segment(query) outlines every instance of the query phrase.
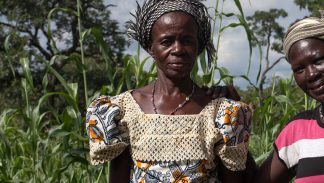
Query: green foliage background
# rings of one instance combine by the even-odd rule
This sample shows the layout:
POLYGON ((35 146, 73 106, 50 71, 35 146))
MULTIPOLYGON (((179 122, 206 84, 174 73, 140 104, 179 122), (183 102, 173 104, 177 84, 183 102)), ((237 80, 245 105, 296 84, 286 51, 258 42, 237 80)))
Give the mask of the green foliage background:
MULTIPOLYGON (((3 43, 0 49, 3 58, 1 64, 1 76, 6 82, 9 78, 11 82, 5 86, 0 95, 1 102, 0 129, 0 182, 108 182, 108 165, 90 166, 88 160, 88 141, 85 128, 85 112, 87 104, 94 98, 102 94, 109 95, 116 95, 126 90, 141 87, 151 82, 156 76, 156 71, 154 63, 149 70, 144 70, 145 63, 150 61, 150 57, 141 60, 139 46, 136 55, 122 55, 123 47, 114 47, 120 50, 113 53, 105 38, 103 30, 95 25, 86 25, 87 19, 83 15, 84 8, 81 2, 77 0, 72 6, 56 7, 46 10, 47 18, 47 23, 41 22, 45 20, 38 19, 39 23, 47 27, 46 33, 49 37, 49 45, 56 45, 53 36, 61 35, 59 30, 50 26, 52 21, 59 15, 63 15, 68 19, 75 20, 77 43, 76 51, 68 54, 63 51, 59 51, 45 57, 24 50, 27 38, 23 36, 15 39, 14 29, 0 29, 5 37, 2 37, 3 43), (42 72, 35 72, 34 61, 38 56, 42 61, 42 72), (64 62, 64 66, 58 68, 57 63, 64 62), (20 50, 20 52, 12 52, 12 50, 20 50), (50 84, 55 79, 55 85, 50 84), (19 68, 20 74, 15 71, 19 68), (89 80, 93 81, 88 84, 89 80)), ((262 162, 272 150, 272 142, 289 119, 299 111, 314 107, 316 103, 301 92, 292 79, 272 78, 271 84, 260 93, 260 88, 252 84, 247 75, 237 76, 230 75, 226 68, 217 67, 217 52, 212 67, 208 69, 205 53, 200 56, 192 72, 192 78, 200 86, 212 86, 221 82, 228 84, 233 83, 233 79, 242 78, 250 82, 250 86, 244 91, 239 90, 242 100, 250 105, 254 112, 252 133, 250 144, 250 150, 258 163, 262 162), (216 73, 221 76, 219 80, 214 80, 216 73)), ((248 51, 251 57, 253 47, 261 48, 245 17, 239 0, 234 1, 236 6, 240 13, 223 12, 224 1, 215 0, 213 19, 214 27, 218 23, 217 36, 215 41, 218 48, 224 31, 241 27, 245 29, 250 48, 248 51), (225 17, 232 17, 236 20, 228 25, 223 25, 221 20, 225 17)), ((15 13, 10 16, 19 16, 15 13)), ((126 45, 122 41, 121 45, 126 45)))

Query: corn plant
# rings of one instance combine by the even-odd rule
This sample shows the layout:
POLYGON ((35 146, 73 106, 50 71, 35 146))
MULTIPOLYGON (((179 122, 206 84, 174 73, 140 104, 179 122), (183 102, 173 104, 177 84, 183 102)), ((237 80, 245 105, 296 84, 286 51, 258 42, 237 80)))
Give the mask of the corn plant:
MULTIPOLYGON (((61 55, 58 50, 54 50, 57 54, 47 62, 42 82, 41 88, 35 87, 34 79, 29 67, 29 60, 24 57, 20 59, 20 67, 24 75, 16 81, 20 83, 20 90, 22 101, 19 108, 6 108, 0 115, 0 169, 0 182, 108 182, 109 176, 109 166, 105 164, 98 166, 90 166, 88 160, 88 154, 89 150, 85 127, 85 109, 92 99, 100 95, 116 95, 124 91, 141 87, 153 81, 156 76, 156 67, 154 63, 146 70, 144 66, 150 62, 151 58, 141 59, 140 45, 138 45, 136 55, 124 55, 121 65, 112 68, 112 58, 109 57, 107 44, 104 40, 100 30, 94 27, 88 29, 82 28, 80 0, 77 0, 77 11, 63 8, 55 8, 48 14, 48 34, 51 35, 50 19, 56 12, 62 12, 78 17, 78 22, 80 53, 72 55, 61 55), (107 75, 108 84, 103 84, 99 91, 89 91, 88 84, 90 67, 92 60, 86 57, 83 52, 83 45, 84 41, 91 38, 96 42, 105 66, 102 73, 107 75), (69 61, 75 62, 81 72, 82 81, 79 83, 67 80, 62 71, 55 70, 52 65, 56 60, 69 61), (49 76, 55 77, 58 81, 57 90, 49 92, 47 88, 49 76)), ((251 83, 248 76, 251 61, 248 59, 248 69, 246 74, 241 76, 235 76, 226 69, 217 66, 218 51, 214 56, 215 60, 209 69, 205 53, 204 51, 199 57, 190 77, 199 85, 211 86, 220 83, 231 84, 235 78, 240 77, 250 82, 250 89, 241 93, 243 101, 251 105, 254 111, 252 134, 250 144, 250 149, 257 162, 261 163, 272 150, 272 144, 280 131, 291 117, 300 111, 313 108, 317 103, 309 98, 297 87, 292 78, 286 79, 278 79, 273 77, 272 85, 266 90, 266 97, 260 99, 258 88, 251 83), (218 71, 220 76, 219 80, 215 80, 218 71)), ((250 59, 252 52, 251 42, 253 35, 244 18, 244 14, 239 0, 233 0, 240 13, 238 14, 223 12, 224 1, 215 0, 213 23, 214 29, 218 21, 217 31, 216 44, 217 51, 220 46, 223 31, 241 26, 245 29, 249 45, 250 59), (223 25, 224 17, 236 17, 237 22, 223 25)), ((52 39, 50 44, 56 49, 56 41, 52 39)), ((10 41, 9 36, 6 41, 10 41)))
MULTIPOLYGON (((212 36, 217 30, 216 40, 214 40, 215 44, 216 52, 213 56, 213 60, 209 68, 208 66, 209 64, 206 59, 206 53, 205 51, 200 55, 198 60, 195 65, 191 74, 192 78, 195 80, 198 85, 212 86, 220 84, 222 82, 225 84, 233 84, 233 78, 242 78, 248 82, 253 85, 248 76, 249 74, 251 61, 252 49, 252 44, 251 42, 254 37, 253 33, 250 29, 244 17, 245 17, 242 8, 241 4, 239 0, 234 0, 235 5, 239 11, 239 14, 224 12, 223 8, 225 4, 225 0, 215 0, 215 6, 208 8, 213 11, 212 24, 212 36), (218 52, 220 45, 220 41, 224 32, 229 29, 237 28, 238 27, 243 27, 245 31, 247 36, 249 47, 249 52, 250 58, 248 62, 248 69, 246 74, 242 75, 236 76, 230 73, 226 68, 222 67, 218 67, 217 63, 218 59, 218 54, 221 54, 218 52), (227 25, 223 25, 223 17, 230 18, 236 18, 238 22, 233 22, 227 25), (217 80, 215 80, 218 71, 220 78, 217 80), (218 29, 215 31, 216 23, 218 23, 218 29)), ((261 56, 261 50, 260 46, 258 46, 260 54, 261 56)))
MULTIPOLYGON (((22 58, 21 63, 24 72, 24 76, 21 80, 22 97, 24 102, 19 109, 8 109, 2 113, 1 122, 2 131, 1 135, 5 137, 4 146, 1 143, 1 151, 2 157, 8 157, 2 160, 1 170, 6 173, 0 175, 0 180, 4 181, 23 182, 29 181, 32 182, 55 182, 60 181, 63 177, 67 178, 78 179, 83 176, 78 175, 72 176, 63 174, 64 170, 72 168, 69 165, 73 162, 79 162, 81 167, 87 162, 84 156, 85 150, 82 146, 86 138, 82 137, 81 123, 82 122, 80 111, 77 104, 77 85, 64 83, 62 79, 61 83, 68 91, 45 93, 39 98, 38 102, 31 101, 33 94, 36 90, 33 84, 33 79, 28 65, 28 59, 22 58), (50 107, 45 107, 46 102, 49 97, 55 95, 60 97, 66 102, 67 106, 62 111, 62 113, 55 109, 50 107)), ((49 72, 57 73, 49 67, 49 72)), ((60 75, 56 75, 61 79, 60 75)))

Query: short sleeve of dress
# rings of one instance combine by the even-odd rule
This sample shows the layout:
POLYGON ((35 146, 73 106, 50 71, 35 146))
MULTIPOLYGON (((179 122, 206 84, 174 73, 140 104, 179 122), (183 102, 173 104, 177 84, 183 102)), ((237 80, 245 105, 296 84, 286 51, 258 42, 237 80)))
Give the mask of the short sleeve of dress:
POLYGON ((222 136, 222 140, 217 143, 215 149, 218 156, 225 167, 232 171, 241 171, 246 169, 245 165, 247 157, 248 147, 248 142, 251 129, 251 120, 252 114, 249 106, 241 102, 225 99, 219 108, 216 115, 215 120, 216 127, 220 130, 222 136))
POLYGON ((109 97, 105 96, 101 96, 93 101, 90 105, 87 110, 86 119, 86 130, 89 138, 90 156, 90 161, 92 165, 95 165, 109 161, 116 157, 123 152, 129 144, 129 137, 124 127, 120 122, 123 115, 121 110, 118 105, 113 103, 109 97))
POLYGON ((275 151, 277 151, 279 158, 281 161, 288 169, 293 167, 298 163, 299 157, 298 159, 299 155, 298 149, 295 142, 299 142, 295 138, 299 136, 295 134, 300 134, 305 130, 301 129, 298 129, 298 123, 302 122, 301 120, 297 121, 298 120, 290 122, 282 129, 274 143, 274 147, 275 151))

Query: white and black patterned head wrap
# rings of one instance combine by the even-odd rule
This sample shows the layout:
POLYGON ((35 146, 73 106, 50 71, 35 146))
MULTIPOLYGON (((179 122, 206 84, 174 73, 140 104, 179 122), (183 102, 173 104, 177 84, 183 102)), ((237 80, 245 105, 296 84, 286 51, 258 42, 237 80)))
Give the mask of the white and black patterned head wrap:
POLYGON ((151 39, 151 32, 153 25, 157 19, 166 13, 177 11, 182 11, 192 15, 198 26, 198 49, 199 55, 205 48, 208 56, 208 62, 210 66, 210 64, 214 58, 215 54, 215 49, 211 39, 211 29, 210 18, 206 6, 199 1, 201 0, 145 0, 141 8, 137 1, 137 9, 135 14, 131 14, 135 17, 135 21, 128 21, 128 30, 127 32, 129 36, 138 41, 143 48, 148 51, 151 39))
POLYGON ((288 61, 288 57, 291 46, 298 41, 303 39, 310 38, 316 38, 324 40, 324 18, 312 17, 307 17, 296 22, 292 25, 291 25, 286 34, 285 37, 283 47, 284 45, 284 50, 286 57, 288 61))

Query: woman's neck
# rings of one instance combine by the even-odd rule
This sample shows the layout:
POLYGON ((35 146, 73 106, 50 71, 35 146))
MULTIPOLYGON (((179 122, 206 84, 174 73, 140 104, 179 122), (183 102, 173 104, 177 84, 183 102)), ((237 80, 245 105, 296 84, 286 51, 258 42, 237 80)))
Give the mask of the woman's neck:
POLYGON ((186 94, 190 93, 194 84, 191 78, 184 78, 176 81, 165 77, 158 77, 156 83, 156 89, 155 87, 156 93, 157 93, 170 96, 172 95, 176 95, 180 93, 186 93, 186 94))

